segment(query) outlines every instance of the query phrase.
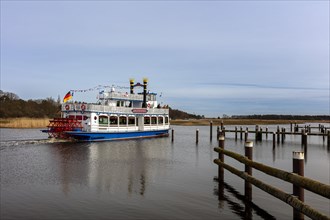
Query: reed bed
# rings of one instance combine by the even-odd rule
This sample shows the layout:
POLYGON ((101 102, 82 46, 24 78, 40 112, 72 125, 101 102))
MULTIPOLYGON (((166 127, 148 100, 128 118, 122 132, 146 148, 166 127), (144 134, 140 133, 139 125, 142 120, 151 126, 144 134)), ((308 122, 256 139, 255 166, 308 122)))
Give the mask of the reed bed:
POLYGON ((7 118, 5 119, 0 119, 0 127, 3 128, 44 128, 48 126, 50 118, 7 118))

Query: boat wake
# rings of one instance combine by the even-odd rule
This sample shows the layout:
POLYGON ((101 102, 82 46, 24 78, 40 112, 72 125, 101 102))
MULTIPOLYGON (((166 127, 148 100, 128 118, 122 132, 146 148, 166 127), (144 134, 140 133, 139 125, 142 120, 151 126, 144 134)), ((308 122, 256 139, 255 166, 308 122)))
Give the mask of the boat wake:
POLYGON ((0 146, 3 147, 7 147, 16 146, 25 145, 42 144, 56 143, 65 142, 71 142, 70 140, 58 139, 52 138, 48 138, 50 139, 39 139, 21 140, 16 140, 0 141, 0 146))

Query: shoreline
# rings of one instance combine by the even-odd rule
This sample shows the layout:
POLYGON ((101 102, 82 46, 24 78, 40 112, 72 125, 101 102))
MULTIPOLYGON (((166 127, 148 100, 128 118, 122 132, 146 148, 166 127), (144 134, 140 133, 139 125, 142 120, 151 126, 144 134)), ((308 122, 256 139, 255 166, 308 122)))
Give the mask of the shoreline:
POLYGON ((276 119, 197 119, 185 120, 179 119, 175 119, 177 120, 172 120, 170 121, 171 125, 192 126, 208 126, 210 125, 210 121, 212 121, 213 126, 220 126, 223 121, 224 126, 225 125, 269 125, 297 123, 297 124, 318 123, 329 123, 330 125, 330 120, 298 120, 276 119))
MULTIPOLYGON (((182 119, 170 120, 170 125, 189 126, 209 126, 211 121, 213 122, 213 126, 220 126, 223 121, 223 125, 257 125, 286 124, 295 123, 299 124, 314 123, 329 123, 330 125, 330 120, 281 120, 283 119, 276 120, 254 119, 214 119, 208 118, 210 119, 192 119, 184 120, 182 119)), ((0 128, 46 128, 49 124, 49 118, 29 118, 23 117, 25 118, 0 118, 0 128)))

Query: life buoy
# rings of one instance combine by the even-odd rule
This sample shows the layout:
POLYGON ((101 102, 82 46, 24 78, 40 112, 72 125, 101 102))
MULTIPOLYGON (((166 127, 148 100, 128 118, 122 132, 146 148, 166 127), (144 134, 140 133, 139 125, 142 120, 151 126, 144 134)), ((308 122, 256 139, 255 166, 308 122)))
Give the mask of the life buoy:
POLYGON ((68 106, 67 104, 65 107, 66 110, 69 110, 70 108, 69 104, 68 106))
POLYGON ((149 104, 148 102, 147 107, 150 108, 150 103, 149 104))
POLYGON ((81 106, 81 110, 83 111, 87 108, 86 107, 83 103, 81 106))

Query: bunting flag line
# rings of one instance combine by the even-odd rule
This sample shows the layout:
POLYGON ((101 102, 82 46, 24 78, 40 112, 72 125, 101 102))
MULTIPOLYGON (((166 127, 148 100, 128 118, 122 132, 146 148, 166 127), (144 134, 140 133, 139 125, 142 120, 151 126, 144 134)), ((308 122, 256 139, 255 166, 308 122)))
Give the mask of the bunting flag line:
POLYGON ((69 91, 65 96, 63 100, 64 103, 70 100, 71 99, 72 99, 71 91, 69 91))
POLYGON ((122 89, 130 89, 130 87, 120 86, 116 86, 114 85, 110 86, 104 85, 106 86, 102 85, 97 85, 99 86, 96 86, 92 88, 86 89, 70 90, 72 93, 75 92, 86 92, 98 90, 109 88, 122 89))

